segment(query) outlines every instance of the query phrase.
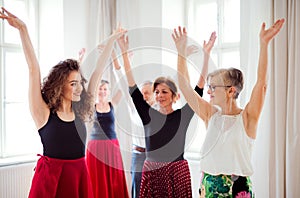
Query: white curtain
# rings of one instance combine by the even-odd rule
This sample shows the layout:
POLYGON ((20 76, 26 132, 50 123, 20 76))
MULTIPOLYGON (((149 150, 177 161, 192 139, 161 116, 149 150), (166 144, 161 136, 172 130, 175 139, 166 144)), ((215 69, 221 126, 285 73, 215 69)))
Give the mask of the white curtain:
POLYGON ((90 49, 94 49, 94 47, 105 39, 109 38, 108 37, 116 26, 116 0, 89 0, 88 3, 88 13, 89 15, 88 20, 89 18, 88 25, 88 42, 90 49))
POLYGON ((299 185, 300 181, 300 160, 299 156, 300 150, 300 121, 299 117, 300 109, 300 85, 297 77, 300 75, 299 63, 300 47, 300 3, 296 0, 270 0, 266 1, 254 0, 249 1, 241 1, 241 66, 246 75, 246 84, 244 96, 241 102, 244 103, 249 99, 255 79, 258 59, 259 47, 259 38, 258 36, 262 21, 266 22, 268 28, 276 19, 285 18, 286 22, 282 30, 272 43, 269 50, 269 82, 268 91, 263 111, 260 120, 254 154, 253 156, 254 174, 252 178, 256 197, 276 197, 280 198, 285 197, 300 197, 300 191, 299 185))

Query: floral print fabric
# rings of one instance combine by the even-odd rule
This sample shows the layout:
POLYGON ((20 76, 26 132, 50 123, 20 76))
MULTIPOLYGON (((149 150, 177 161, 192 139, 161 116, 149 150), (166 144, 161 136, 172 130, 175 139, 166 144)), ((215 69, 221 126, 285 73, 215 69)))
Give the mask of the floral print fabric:
POLYGON ((250 178, 250 177, 237 176, 233 175, 232 176, 228 175, 216 175, 216 176, 205 173, 203 173, 203 177, 201 186, 201 190, 199 188, 200 198, 217 198, 221 197, 236 198, 253 198, 254 196, 252 192, 252 184, 250 178))

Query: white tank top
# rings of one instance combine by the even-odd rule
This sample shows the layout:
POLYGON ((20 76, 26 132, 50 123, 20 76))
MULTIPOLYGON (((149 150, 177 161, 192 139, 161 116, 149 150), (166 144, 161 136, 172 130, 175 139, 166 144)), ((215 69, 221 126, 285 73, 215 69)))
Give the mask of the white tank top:
POLYGON ((201 151, 200 170, 212 175, 216 175, 223 174, 228 175, 251 176, 253 173, 253 169, 251 164, 252 150, 254 143, 254 139, 247 136, 243 122, 242 116, 242 112, 237 115, 222 115, 220 111, 217 111, 211 118, 208 123, 207 133, 206 138, 203 144, 201 151))

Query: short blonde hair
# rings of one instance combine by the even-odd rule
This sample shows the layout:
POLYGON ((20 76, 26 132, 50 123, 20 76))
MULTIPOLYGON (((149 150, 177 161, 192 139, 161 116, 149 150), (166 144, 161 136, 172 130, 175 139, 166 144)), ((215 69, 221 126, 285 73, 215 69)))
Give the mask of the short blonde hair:
POLYGON ((236 99, 238 98, 239 94, 242 90, 244 85, 244 79, 243 74, 241 70, 235 68, 231 68, 225 69, 222 68, 214 71, 209 74, 208 73, 207 79, 214 77, 219 76, 221 77, 225 86, 231 86, 235 87, 237 91, 234 97, 236 99))

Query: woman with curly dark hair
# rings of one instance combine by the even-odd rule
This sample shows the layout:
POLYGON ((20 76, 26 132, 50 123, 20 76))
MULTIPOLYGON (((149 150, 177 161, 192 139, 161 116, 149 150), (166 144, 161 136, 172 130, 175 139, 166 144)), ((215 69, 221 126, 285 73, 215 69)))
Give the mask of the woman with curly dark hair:
POLYGON ((40 135, 43 146, 43 156, 38 160, 29 195, 30 198, 35 197, 68 197, 77 198, 82 197, 86 198, 93 197, 93 194, 86 165, 85 156, 86 126, 84 122, 90 119, 93 114, 94 96, 97 90, 97 86, 103 72, 106 62, 110 56, 115 39, 123 33, 119 30, 110 37, 106 46, 99 58, 88 85, 87 91, 84 85, 86 81, 83 77, 78 62, 72 59, 68 59, 60 62, 53 67, 49 74, 44 80, 42 87, 41 82, 40 67, 31 42, 26 25, 19 19, 2 7, 2 12, 0 12, 0 18, 5 19, 13 27, 19 30, 23 48, 29 71, 29 104, 32 117, 40 135))

